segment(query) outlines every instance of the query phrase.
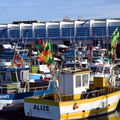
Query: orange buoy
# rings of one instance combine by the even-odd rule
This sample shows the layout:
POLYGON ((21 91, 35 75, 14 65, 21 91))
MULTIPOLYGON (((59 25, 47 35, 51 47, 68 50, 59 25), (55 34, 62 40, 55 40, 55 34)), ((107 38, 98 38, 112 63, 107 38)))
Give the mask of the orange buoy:
POLYGON ((14 64, 18 67, 21 67, 23 64, 23 59, 20 55, 16 54, 18 55, 15 55, 13 60, 14 64))
POLYGON ((73 108, 74 110, 79 108, 78 104, 76 103, 74 103, 73 108))

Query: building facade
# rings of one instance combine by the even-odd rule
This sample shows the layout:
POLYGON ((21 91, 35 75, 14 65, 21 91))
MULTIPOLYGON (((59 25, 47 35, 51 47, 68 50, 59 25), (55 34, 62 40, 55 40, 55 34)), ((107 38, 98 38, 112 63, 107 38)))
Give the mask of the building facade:
POLYGON ((23 42, 27 44, 29 44, 33 43, 33 41, 38 39, 47 40, 52 40, 50 41, 54 44, 75 42, 79 42, 82 44, 91 44, 95 45, 99 43, 100 44, 104 47, 108 44, 110 44, 113 31, 118 27, 119 32, 120 30, 120 19, 115 18, 117 19, 100 19, 82 20, 73 20, 55 21, 49 21, 45 22, 37 21, 19 21, 8 24, 0 24, 0 44, 11 41, 12 42, 23 42))

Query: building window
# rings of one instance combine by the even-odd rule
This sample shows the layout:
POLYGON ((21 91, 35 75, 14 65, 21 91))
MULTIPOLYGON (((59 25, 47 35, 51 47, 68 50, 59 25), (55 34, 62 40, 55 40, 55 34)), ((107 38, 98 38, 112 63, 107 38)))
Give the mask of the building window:
POLYGON ((23 29, 22 34, 23 32, 22 37, 27 38, 29 37, 30 39, 32 36, 32 29, 23 29))
POLYGON ((9 72, 2 71, 1 73, 0 71, 0 82, 3 83, 7 83, 11 81, 11 77, 9 72))
POLYGON ((35 38, 46 37, 46 29, 44 28, 36 28, 35 30, 34 28, 35 38))
POLYGON ((88 74, 84 74, 83 76, 82 74, 82 86, 88 86, 88 74))
POLYGON ((89 27, 76 27, 76 36, 90 36, 90 34, 89 27))
POLYGON ((58 28, 49 28, 48 31, 48 37, 60 37, 60 29, 58 28))
POLYGON ((76 77, 76 88, 81 87, 81 75, 77 76, 76 77))
POLYGON ((71 28, 62 28, 62 37, 73 37, 74 35, 74 28, 73 27, 71 28))
POLYGON ((19 38, 20 36, 20 31, 18 30, 10 30, 10 37, 13 38, 19 38))
POLYGON ((8 35, 6 27, 5 29, 0 29, 0 38, 8 38, 8 35))
POLYGON ((93 37, 100 36, 106 36, 106 27, 92 27, 92 35, 93 37))

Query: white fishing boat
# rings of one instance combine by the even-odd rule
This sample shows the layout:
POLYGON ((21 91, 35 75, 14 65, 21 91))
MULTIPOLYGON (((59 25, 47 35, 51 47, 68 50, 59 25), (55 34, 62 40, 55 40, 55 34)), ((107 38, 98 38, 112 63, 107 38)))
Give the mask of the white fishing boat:
MULTIPOLYGON (((100 115, 114 111, 116 108, 120 99, 120 91, 117 87, 113 86, 115 84, 107 84, 107 78, 104 76, 94 77, 93 83, 91 86, 90 81, 90 72, 88 69, 84 68, 66 68, 61 71, 58 72, 57 76, 58 82, 56 82, 56 86, 54 86, 55 93, 53 94, 45 95, 44 98, 39 97, 35 97, 25 98, 24 103, 24 108, 25 114, 27 117, 40 118, 55 120, 62 120, 77 119, 81 119, 93 116, 100 115)), ((112 75, 111 78, 112 80, 112 75)))
POLYGON ((101 77, 102 76, 107 78, 108 79, 109 79, 113 71, 114 65, 113 64, 105 63, 104 60, 98 59, 94 61, 96 62, 95 63, 89 64, 88 63, 88 68, 92 71, 91 74, 91 80, 92 82, 95 76, 97 77, 101 77))
MULTIPOLYGON (((9 61, 5 59, 1 59, 0 64, 0 111, 8 110, 8 112, 10 108, 14 106, 21 105, 22 108, 23 106, 23 101, 25 97, 29 97, 33 96, 42 95, 45 93, 51 93, 52 91, 52 89, 50 89, 50 80, 48 80, 40 79, 42 75, 43 74, 33 74, 36 75, 38 77, 39 75, 39 82, 31 82, 30 79, 29 66, 25 64, 23 59, 19 54, 15 54, 13 60, 8 59, 10 60, 9 61)), ((33 80, 35 80, 35 77, 33 77, 33 80)))

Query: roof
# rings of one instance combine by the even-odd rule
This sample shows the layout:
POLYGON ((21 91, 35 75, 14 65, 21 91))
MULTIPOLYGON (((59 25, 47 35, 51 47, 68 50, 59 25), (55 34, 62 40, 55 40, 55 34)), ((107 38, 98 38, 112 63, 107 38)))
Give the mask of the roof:
POLYGON ((27 70, 29 70, 29 66, 25 66, 27 67, 15 68, 10 67, 12 68, 8 67, 10 68, 3 68, 5 67, 0 68, 0 71, 7 71, 11 72, 14 71, 12 72, 16 71, 27 70))
POLYGON ((62 71, 60 71, 64 74, 65 73, 77 74, 82 73, 87 73, 91 72, 89 69, 81 67, 77 68, 69 68, 71 67, 62 69, 62 71))

